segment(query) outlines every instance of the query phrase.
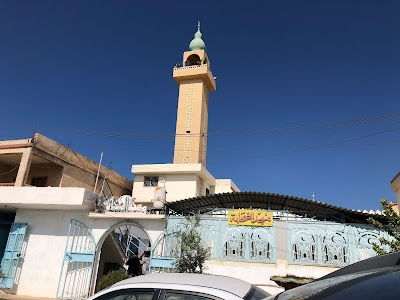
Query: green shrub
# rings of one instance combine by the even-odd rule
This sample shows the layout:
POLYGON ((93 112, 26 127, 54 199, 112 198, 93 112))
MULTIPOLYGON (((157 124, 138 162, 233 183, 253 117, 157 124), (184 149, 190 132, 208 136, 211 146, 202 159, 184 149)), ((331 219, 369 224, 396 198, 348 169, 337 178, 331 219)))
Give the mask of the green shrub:
POLYGON ((203 242, 202 237, 198 229, 200 227, 200 223, 201 219, 199 215, 193 216, 187 216, 186 218, 184 230, 177 234, 180 239, 180 248, 176 255, 175 260, 174 266, 179 273, 203 273, 205 266, 205 261, 210 258, 211 254, 210 247, 206 247, 203 242))
POLYGON ((109 287, 114 284, 120 281, 131 277, 125 273, 127 272, 121 270, 117 270, 115 271, 111 271, 101 278, 98 283, 96 287, 96 292, 98 292, 104 289, 109 287))

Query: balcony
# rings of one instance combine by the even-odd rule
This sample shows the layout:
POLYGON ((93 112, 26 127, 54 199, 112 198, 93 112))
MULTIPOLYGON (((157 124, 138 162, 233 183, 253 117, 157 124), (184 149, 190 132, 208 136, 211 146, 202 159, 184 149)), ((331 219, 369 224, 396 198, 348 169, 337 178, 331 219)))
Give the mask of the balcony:
POLYGON ((216 82, 211 71, 208 66, 208 64, 200 64, 198 65, 183 66, 181 67, 176 65, 173 69, 173 76, 178 84, 182 81, 195 79, 199 79, 199 78, 204 80, 210 92, 216 91, 216 82))

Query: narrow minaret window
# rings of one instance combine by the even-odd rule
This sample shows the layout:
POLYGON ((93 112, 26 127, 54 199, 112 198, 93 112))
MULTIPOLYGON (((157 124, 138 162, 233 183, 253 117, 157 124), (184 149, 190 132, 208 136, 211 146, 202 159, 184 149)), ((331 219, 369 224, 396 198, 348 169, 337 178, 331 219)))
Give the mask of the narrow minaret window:
POLYGON ((179 86, 178 108, 177 115, 175 145, 173 163, 178 164, 199 163, 206 165, 207 134, 208 128, 208 93, 216 91, 216 81, 212 74, 210 67, 210 62, 205 51, 206 47, 200 31, 200 22, 198 22, 198 29, 189 45, 189 51, 184 52, 183 57, 182 64, 176 64, 173 71, 173 76, 179 86))

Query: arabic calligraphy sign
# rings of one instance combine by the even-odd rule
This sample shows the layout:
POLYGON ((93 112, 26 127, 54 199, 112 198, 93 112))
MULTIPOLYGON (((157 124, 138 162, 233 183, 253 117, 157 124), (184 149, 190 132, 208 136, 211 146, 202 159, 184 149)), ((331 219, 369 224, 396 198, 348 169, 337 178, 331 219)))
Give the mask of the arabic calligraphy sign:
POLYGON ((262 210, 246 210, 243 209, 239 210, 228 210, 228 225, 245 226, 273 226, 273 213, 262 210))

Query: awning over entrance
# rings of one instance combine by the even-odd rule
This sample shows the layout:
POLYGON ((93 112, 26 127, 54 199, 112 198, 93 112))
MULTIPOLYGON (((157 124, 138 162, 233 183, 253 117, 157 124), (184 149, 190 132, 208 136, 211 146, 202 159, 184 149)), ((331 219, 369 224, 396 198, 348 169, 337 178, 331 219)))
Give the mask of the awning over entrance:
POLYGON ((285 195, 259 192, 235 192, 233 193, 224 193, 186 199, 167 204, 169 209, 178 213, 186 214, 192 212, 206 213, 216 209, 233 209, 248 208, 281 211, 287 211, 300 216, 322 220, 346 223, 367 223, 367 218, 371 216, 378 220, 383 221, 384 217, 380 214, 374 214, 343 208, 317 201, 285 195))

